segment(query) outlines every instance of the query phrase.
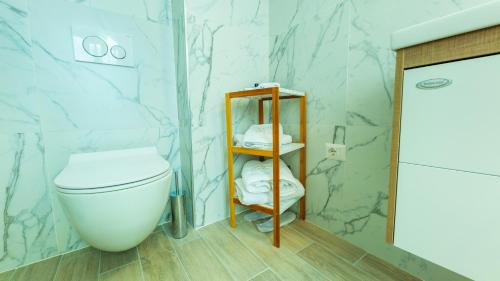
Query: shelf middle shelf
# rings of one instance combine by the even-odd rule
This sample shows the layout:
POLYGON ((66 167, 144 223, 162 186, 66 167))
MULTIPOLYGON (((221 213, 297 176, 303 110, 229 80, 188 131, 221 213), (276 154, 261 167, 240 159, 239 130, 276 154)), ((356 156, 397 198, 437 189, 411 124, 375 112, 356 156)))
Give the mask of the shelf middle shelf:
MULTIPOLYGON (((273 156, 273 151, 271 150, 265 150, 261 149, 249 148, 237 146, 233 146, 232 151, 233 153, 242 154, 252 155, 256 156, 271 157, 273 156)), ((282 145, 280 147, 280 155, 282 155, 298 150, 302 149, 306 146, 305 145, 304 143, 292 143, 288 144, 282 145)))

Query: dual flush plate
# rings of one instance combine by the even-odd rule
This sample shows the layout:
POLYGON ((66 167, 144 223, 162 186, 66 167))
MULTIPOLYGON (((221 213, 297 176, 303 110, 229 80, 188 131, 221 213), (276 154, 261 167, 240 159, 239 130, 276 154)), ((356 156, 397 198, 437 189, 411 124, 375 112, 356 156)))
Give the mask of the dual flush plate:
POLYGON ((75 60, 83 62, 87 62, 105 64, 125 66, 134 66, 133 41, 131 37, 127 35, 112 33, 84 27, 74 27, 72 29, 73 44, 75 60))

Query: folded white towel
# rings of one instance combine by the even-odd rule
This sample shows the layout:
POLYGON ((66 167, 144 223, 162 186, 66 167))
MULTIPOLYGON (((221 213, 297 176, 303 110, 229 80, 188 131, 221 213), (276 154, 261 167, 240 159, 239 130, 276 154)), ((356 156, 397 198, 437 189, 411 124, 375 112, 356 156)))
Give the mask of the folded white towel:
MULTIPOLYGON (((244 146, 273 145, 273 124, 259 124, 257 125, 251 125, 244 135, 243 140, 244 146)), ((281 139, 283 139, 283 129, 281 124, 279 124, 279 130, 280 142, 282 142, 281 139)))
MULTIPOLYGON (((243 167, 241 173, 245 187, 250 192, 264 192, 272 190, 273 182, 273 159, 268 159, 262 162, 255 160, 251 160, 246 162, 243 167)), ((280 159, 280 194, 283 196, 287 196, 296 192, 297 186, 299 186, 303 188, 301 183, 296 179, 284 161, 280 159)))
MULTIPOLYGON (((261 204, 271 207, 273 206, 273 191, 266 192, 256 193, 249 192, 246 188, 241 178, 235 179, 235 187, 237 195, 241 203, 246 205, 261 204)), ((296 192, 287 196, 280 195, 280 213, 284 212, 284 211, 290 207, 300 198, 304 196, 305 190, 299 182, 300 186, 296 190, 296 192)))
MULTIPOLYGON (((272 149, 272 143, 267 144, 263 144, 257 143, 257 144, 249 142, 245 143, 244 140, 244 135, 242 134, 237 134, 233 137, 235 146, 247 147, 248 148, 268 149, 268 150, 272 149)), ((281 136, 280 141, 281 145, 289 144, 292 143, 292 136, 285 134, 281 136)))

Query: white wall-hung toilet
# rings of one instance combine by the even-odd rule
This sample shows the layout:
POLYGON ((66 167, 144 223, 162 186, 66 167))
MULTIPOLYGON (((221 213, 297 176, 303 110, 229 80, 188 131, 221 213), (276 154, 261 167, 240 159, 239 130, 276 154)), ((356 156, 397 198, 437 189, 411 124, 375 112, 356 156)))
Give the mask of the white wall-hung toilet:
POLYGON ((155 147, 143 148, 102 152, 75 154, 71 155, 67 165, 54 180, 57 187, 57 194, 70 221, 85 242, 96 248, 107 251, 124 251, 137 245, 152 233, 158 223, 168 201, 172 171, 168 162, 162 158, 155 147))

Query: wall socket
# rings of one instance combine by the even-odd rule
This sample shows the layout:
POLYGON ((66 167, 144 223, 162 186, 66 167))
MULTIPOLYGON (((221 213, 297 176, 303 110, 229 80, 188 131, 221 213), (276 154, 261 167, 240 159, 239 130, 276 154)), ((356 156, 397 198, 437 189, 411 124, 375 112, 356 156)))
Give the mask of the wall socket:
POLYGON ((325 155, 327 159, 329 159, 341 161, 345 161, 346 159, 346 145, 342 144, 325 143, 325 155))

